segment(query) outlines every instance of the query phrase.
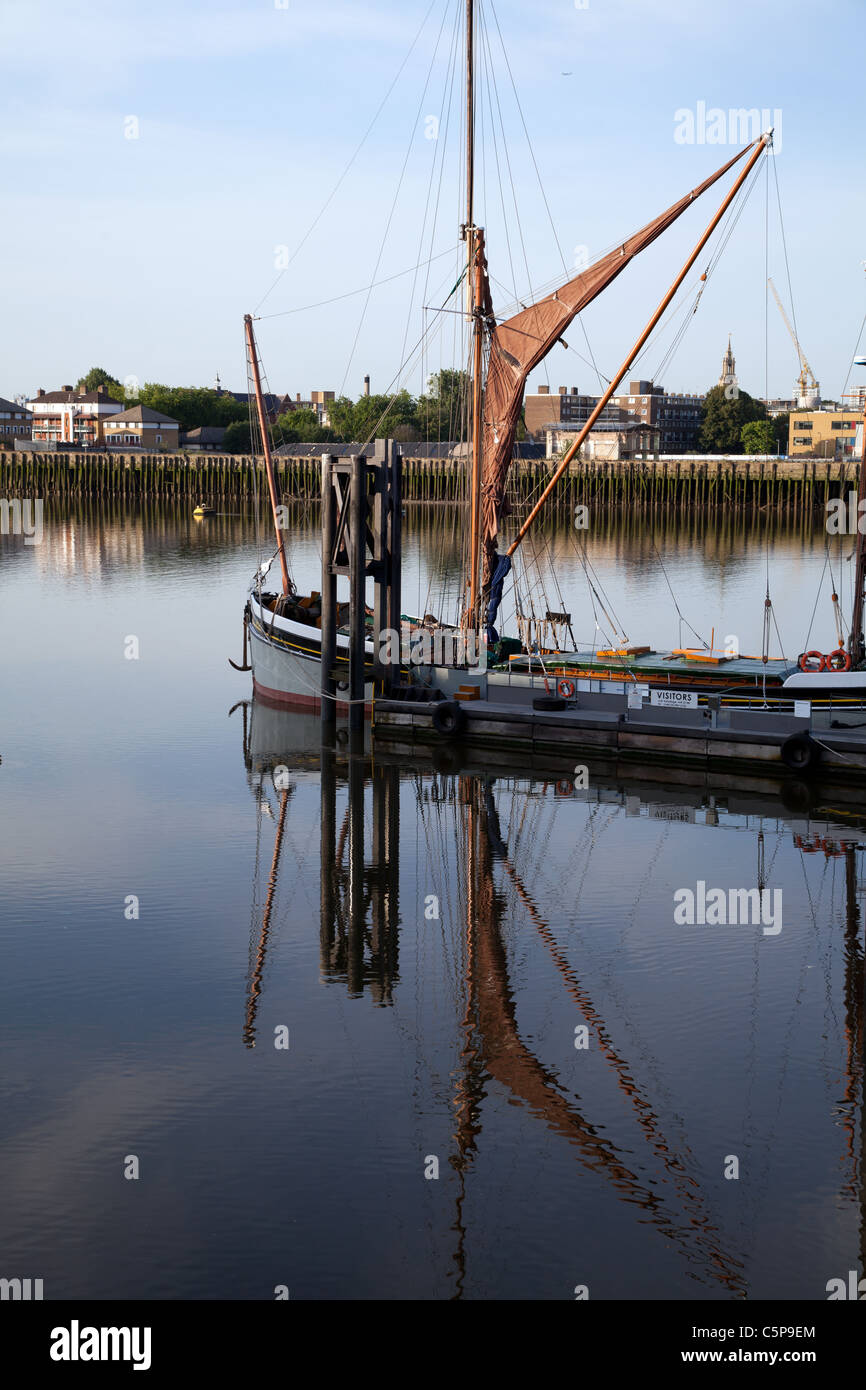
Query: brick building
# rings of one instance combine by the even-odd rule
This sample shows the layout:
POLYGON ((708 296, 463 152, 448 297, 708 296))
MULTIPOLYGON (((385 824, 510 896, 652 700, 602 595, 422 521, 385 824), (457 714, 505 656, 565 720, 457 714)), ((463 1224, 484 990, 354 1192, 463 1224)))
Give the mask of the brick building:
MULTIPOLYGON (((579 426, 585 422, 598 402, 599 397, 579 394, 575 386, 569 392, 566 387, 559 387, 557 393, 551 393, 548 387, 540 386, 535 394, 525 396, 524 415, 527 437, 544 441, 549 430, 558 427, 579 426)), ((599 426, 618 427, 623 419, 623 411, 613 402, 606 406, 598 422, 599 426)))
POLYGON ((177 421, 149 407, 138 405, 119 413, 106 421, 104 425, 104 436, 107 447, 122 449, 131 447, 154 451, 178 449, 179 425, 177 421))
POLYGON ((30 412, 23 406, 0 397, 0 450, 14 447, 14 439, 30 439, 32 435, 32 417, 30 412))
MULTIPOLYGON (((670 394, 650 381, 630 381, 627 393, 615 395, 602 413, 598 425, 616 429, 625 420, 637 421, 657 441, 655 451, 674 454, 697 451, 704 395, 670 394)), ((545 438, 549 429, 583 424, 598 402, 599 396, 580 395, 574 386, 570 392, 562 386, 555 395, 545 387, 539 387, 536 393, 525 397, 524 409, 527 435, 533 438, 545 438)))
POLYGON ((663 454, 679 454, 697 451, 704 396, 684 393, 668 393, 649 380, 631 380, 628 386, 628 393, 614 396, 611 400, 621 408, 633 414, 647 426, 659 431, 659 451, 663 454))
POLYGON ((63 445, 80 448, 104 444, 106 420, 124 411, 124 403, 111 399, 104 384, 89 393, 84 387, 77 390, 66 384, 60 391, 46 392, 42 388, 26 405, 32 416, 32 440, 54 445, 63 445))

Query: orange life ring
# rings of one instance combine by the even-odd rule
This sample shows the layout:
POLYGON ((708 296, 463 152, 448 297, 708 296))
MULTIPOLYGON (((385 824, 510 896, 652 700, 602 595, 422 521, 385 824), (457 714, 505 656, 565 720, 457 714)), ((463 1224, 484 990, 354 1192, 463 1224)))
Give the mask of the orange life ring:
POLYGON ((849 653, 840 647, 825 657, 825 669, 831 671, 847 671, 851 669, 851 658, 849 653))
POLYGON ((823 671, 827 669, 826 664, 827 658, 819 651, 813 651, 804 652, 799 659, 799 665, 801 670, 808 673, 815 673, 823 671), (818 664, 810 664, 813 661, 818 664))
POLYGON ((562 779, 556 783, 555 795, 560 796, 572 796, 574 792, 574 785, 570 779, 562 779))
POLYGON ((557 681, 557 691, 560 697, 566 699, 572 699, 575 694, 575 686, 574 681, 568 678, 564 678, 557 681))

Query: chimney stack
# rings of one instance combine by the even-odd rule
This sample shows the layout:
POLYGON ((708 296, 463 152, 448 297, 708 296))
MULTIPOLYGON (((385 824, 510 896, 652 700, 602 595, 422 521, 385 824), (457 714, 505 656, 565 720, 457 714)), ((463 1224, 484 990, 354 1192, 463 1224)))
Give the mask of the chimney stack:
POLYGON ((297 394, 296 392, 296 402, 299 403, 301 402, 301 395, 299 391, 297 394))
POLYGON ((364 377, 364 387, 363 392, 364 396, 369 397, 370 393, 370 375, 366 374, 364 377))
POLYGON ((71 384, 64 384, 62 388, 63 392, 71 393, 73 389, 71 384))

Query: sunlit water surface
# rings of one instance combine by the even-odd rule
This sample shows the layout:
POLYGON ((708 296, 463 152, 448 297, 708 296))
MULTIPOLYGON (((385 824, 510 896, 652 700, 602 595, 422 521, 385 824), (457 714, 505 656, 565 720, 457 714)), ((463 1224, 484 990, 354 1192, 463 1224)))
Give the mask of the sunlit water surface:
MULTIPOLYGON (((595 1298, 824 1298, 827 1281, 863 1264, 861 854, 840 833, 817 851, 780 804, 605 779, 580 796, 542 776, 457 777, 383 759, 356 767, 350 795, 345 755, 329 760, 323 786, 317 721, 250 707, 250 675, 237 674, 245 587, 258 559, 251 517, 221 515, 202 523, 166 505, 141 514, 79 508, 47 509, 44 542, 0 541, 2 1008, 0 1276, 43 1278, 46 1298, 245 1298, 372 1298, 571 1298, 580 1284, 595 1298), (759 879, 783 894, 783 929, 676 925, 672 894, 683 885, 755 886, 759 879)), ((786 653, 833 643, 827 576, 809 644, 806 635, 825 565, 824 537, 692 523, 659 529, 620 520, 584 537, 608 610, 635 641, 674 645, 694 628, 759 652, 767 576, 786 653)), ((403 607, 424 609, 455 599, 462 529, 452 513, 409 509, 403 607)), ((600 631, 575 537, 563 526, 545 539, 579 641, 600 631)), ((317 518, 311 509, 292 540, 297 582, 318 587, 317 518)), ((852 568, 842 550, 832 556, 845 606, 852 568)))

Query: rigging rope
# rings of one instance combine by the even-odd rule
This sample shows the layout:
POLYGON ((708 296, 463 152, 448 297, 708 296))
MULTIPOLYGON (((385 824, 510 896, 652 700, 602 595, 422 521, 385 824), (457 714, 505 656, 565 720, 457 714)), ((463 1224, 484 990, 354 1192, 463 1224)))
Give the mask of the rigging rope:
POLYGON ((329 195, 289 259, 269 288, 256 305, 255 314, 282 278, 288 268, 295 259, 317 226, 351 169, 389 99, 420 38, 429 18, 436 4, 436 0, 432 0, 430 5, 397 72, 359 143, 329 195))

